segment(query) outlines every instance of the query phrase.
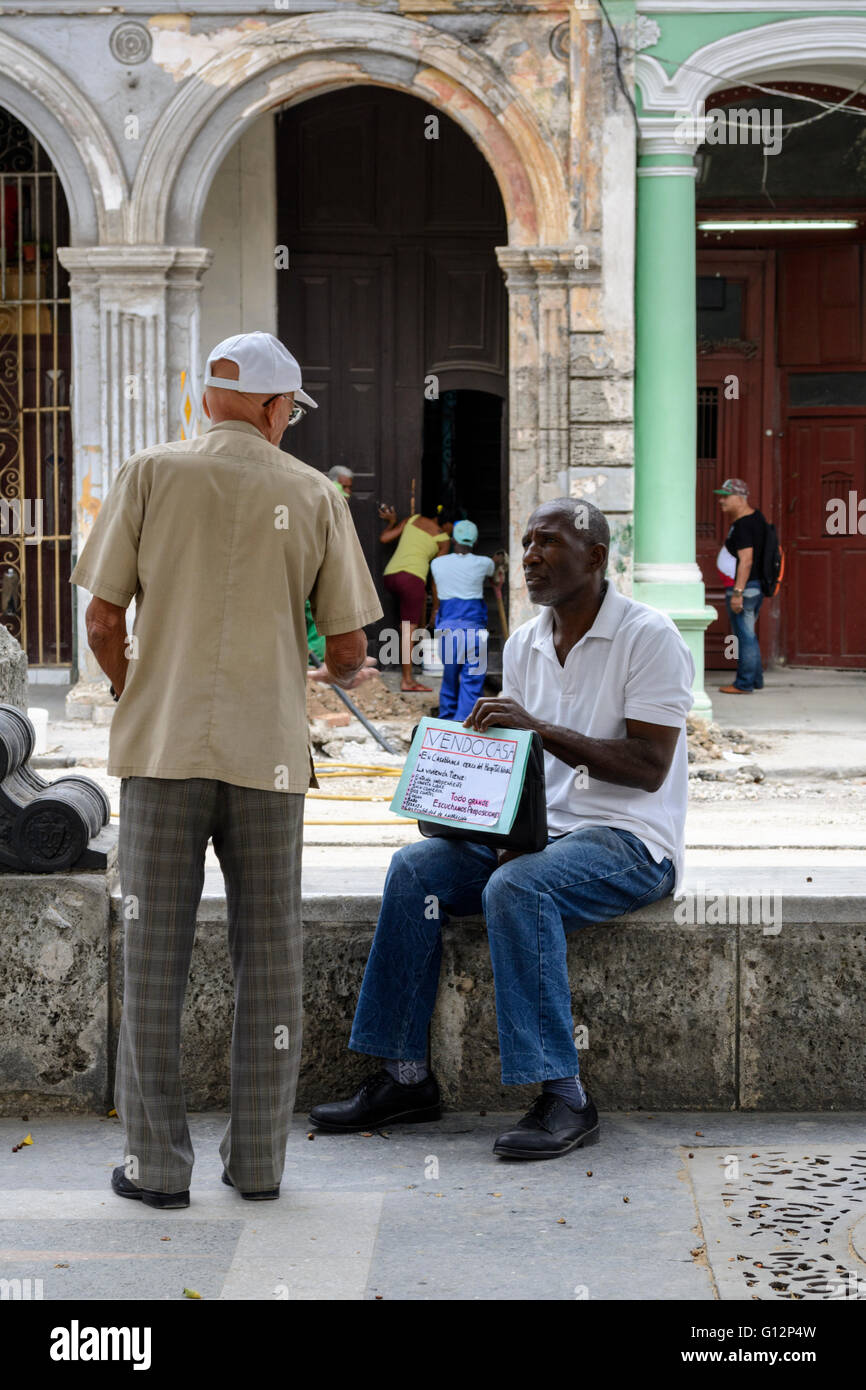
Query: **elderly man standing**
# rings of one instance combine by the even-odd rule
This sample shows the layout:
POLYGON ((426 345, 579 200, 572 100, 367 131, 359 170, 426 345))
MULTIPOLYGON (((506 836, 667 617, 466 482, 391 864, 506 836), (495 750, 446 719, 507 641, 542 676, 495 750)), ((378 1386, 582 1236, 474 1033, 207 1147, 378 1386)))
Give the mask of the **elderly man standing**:
POLYGON ((209 837, 224 873, 235 997, 231 1060, 231 1117, 220 1147, 226 1183, 249 1200, 277 1199, 296 1087, 302 1031, 300 891, 304 793, 315 782, 305 705, 307 650, 303 600, 309 596, 317 625, 327 638, 325 659, 333 681, 348 685, 366 661, 365 626, 383 615, 346 503, 327 477, 278 447, 285 429, 316 404, 302 389, 299 363, 275 337, 258 331, 223 340, 208 357, 203 404, 212 425, 202 437, 146 448, 122 464, 70 579, 94 595, 87 611, 88 641, 118 700, 111 731, 108 771, 121 779, 119 862, 125 917, 124 995, 114 1100, 125 1131, 125 1162, 111 1176, 114 1192, 159 1208, 187 1207, 193 1159, 180 1074, 181 1019, 209 837), (125 610, 136 597, 134 636, 127 640, 125 610))

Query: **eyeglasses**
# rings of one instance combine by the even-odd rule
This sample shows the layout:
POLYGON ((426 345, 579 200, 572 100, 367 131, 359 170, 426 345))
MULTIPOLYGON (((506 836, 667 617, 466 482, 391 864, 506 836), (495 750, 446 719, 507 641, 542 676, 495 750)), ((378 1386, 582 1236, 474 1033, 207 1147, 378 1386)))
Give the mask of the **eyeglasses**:
MULTIPOLYGON (((303 406, 295 403, 288 421, 288 427, 296 425, 307 413, 307 409, 303 406)), ((262 403, 262 408, 265 408, 275 400, 281 398, 287 398, 294 393, 288 392, 286 393, 276 393, 262 403)))

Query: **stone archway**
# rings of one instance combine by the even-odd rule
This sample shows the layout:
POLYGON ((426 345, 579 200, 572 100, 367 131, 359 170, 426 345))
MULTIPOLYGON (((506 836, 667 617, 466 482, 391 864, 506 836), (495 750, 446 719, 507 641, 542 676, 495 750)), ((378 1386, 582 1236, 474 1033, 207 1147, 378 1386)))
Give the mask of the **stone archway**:
MULTIPOLYGON (((128 229, 128 182, 116 148, 97 111, 66 75, 41 53, 9 35, 0 33, 0 106, 31 131, 51 161, 63 190, 69 221, 69 247, 57 248, 60 261, 70 269, 76 247, 102 242, 123 241, 128 229)), ((73 360, 75 389, 70 393, 73 451, 73 496, 77 504, 78 524, 73 521, 73 536, 81 539, 82 503, 89 495, 99 496, 103 477, 105 403, 93 362, 98 360, 98 343, 90 335, 92 307, 87 295, 83 297, 72 273, 70 293, 76 350, 73 360)), ((80 631, 84 597, 78 590, 80 631)))
POLYGON ((852 14, 802 17, 775 21, 714 40, 689 55, 679 68, 669 74, 658 60, 646 52, 636 55, 635 78, 641 89, 644 117, 640 128, 645 139, 672 135, 670 113, 697 113, 700 103, 713 92, 745 78, 759 83, 778 78, 858 86, 866 63, 866 19, 852 14))
POLYGON ((37 138, 50 158, 62 184, 70 215, 70 239, 74 245, 123 239, 127 228, 128 184, 117 150, 96 110, 78 88, 42 54, 10 36, 0 33, 0 105, 17 117, 37 138))
POLYGON ((638 181, 635 395, 635 597, 670 613, 691 648, 697 670, 695 714, 709 716, 712 707, 703 689, 704 631, 717 615, 705 602, 703 577, 695 558, 696 392, 695 316, 695 154, 699 141, 701 107, 712 92, 744 80, 771 86, 773 79, 794 78, 858 87, 866 58, 866 20, 849 14, 780 20, 730 34, 696 49, 671 74, 651 54, 638 53, 634 69, 642 97, 638 181))
POLYGON ((131 197, 131 239, 146 244, 196 244, 204 202, 212 177, 230 145, 259 114, 331 90, 361 82, 393 87, 430 102, 460 123, 484 154, 498 182, 506 209, 510 245, 559 245, 567 240, 568 196, 562 165, 527 105, 492 62, 458 40, 423 23, 389 14, 327 14, 297 16, 262 29, 254 27, 237 37, 230 48, 203 62, 156 124, 142 154, 131 197))
MULTIPOLYGON (((509 243, 496 251, 509 291, 509 367, 510 543, 514 595, 523 594, 519 539, 528 513, 545 491, 559 492, 568 461, 569 291, 576 285, 586 294, 601 281, 594 238, 577 263, 570 241, 570 199, 562 159, 524 99, 485 55, 422 22, 393 15, 330 12, 235 31, 231 47, 202 61, 155 125, 142 154, 131 195, 130 228, 144 255, 150 246, 168 285, 166 315, 173 328, 161 374, 167 377, 167 420, 181 419, 181 379, 197 388, 199 347, 197 333, 198 283, 209 253, 198 247, 202 213, 210 184, 227 150, 261 114, 314 96, 360 83, 382 85, 419 97, 460 124, 485 157, 499 186, 506 212, 509 243)), ((522 621, 532 610, 523 598, 514 608, 513 620, 522 621)), ((160 61, 160 43, 155 40, 154 59, 160 61)))

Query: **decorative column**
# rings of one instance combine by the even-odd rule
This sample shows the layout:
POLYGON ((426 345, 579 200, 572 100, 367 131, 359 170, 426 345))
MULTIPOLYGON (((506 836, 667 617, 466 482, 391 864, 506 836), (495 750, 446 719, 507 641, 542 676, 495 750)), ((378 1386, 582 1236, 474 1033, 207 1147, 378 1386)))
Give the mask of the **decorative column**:
POLYGON ((704 689, 704 631, 717 615, 705 602, 704 585, 696 559, 696 291, 694 144, 685 144, 674 132, 674 122, 644 120, 638 171, 635 333, 636 337, 635 401, 635 504, 634 597, 670 614, 692 651, 696 667, 694 716, 711 719, 713 709, 704 689))
MULTIPOLYGON (((193 433, 199 402, 191 397, 192 416, 184 430, 183 391, 198 379, 198 290, 201 275, 213 257, 206 248, 116 244, 99 246, 58 248, 58 257, 69 272, 73 345, 71 409, 74 450, 74 482, 77 512, 73 559, 79 554, 118 468, 130 455, 158 442, 174 440, 193 433)), ((82 679, 94 680, 103 678, 84 642, 86 594, 77 590, 77 661, 82 679)))

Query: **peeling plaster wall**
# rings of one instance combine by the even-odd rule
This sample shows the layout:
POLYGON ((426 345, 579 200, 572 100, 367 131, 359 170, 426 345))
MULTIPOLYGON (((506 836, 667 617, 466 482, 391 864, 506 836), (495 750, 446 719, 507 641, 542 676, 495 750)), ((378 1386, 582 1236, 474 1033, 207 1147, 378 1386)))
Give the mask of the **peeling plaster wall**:
POLYGON ((274 265, 276 223, 275 130, 272 115, 261 116, 228 153, 211 186, 202 223, 201 243, 214 251, 214 261, 202 279, 200 340, 203 352, 234 332, 259 330, 277 332, 276 271, 274 265))
MULTIPOLYGON (((357 81, 379 81, 414 93, 454 115, 484 149, 509 209, 509 243, 499 254, 510 295, 511 626, 534 614, 522 584, 519 539, 528 513, 539 500, 564 493, 593 497, 610 516, 614 541, 610 571, 627 592, 631 576, 634 183, 635 145, 631 113, 619 87, 612 38, 597 9, 560 0, 521 3, 463 0, 291 0, 285 7, 188 3, 182 13, 118 6, 50 14, 21 0, 26 13, 0 14, 0 31, 52 64, 98 115, 105 149, 117 151, 111 178, 111 217, 101 221, 107 254, 78 265, 73 305, 78 400, 75 494, 82 499, 80 542, 89 524, 86 497, 98 505, 122 460, 112 442, 155 429, 178 438, 182 414, 181 379, 197 373, 200 354, 225 334, 247 328, 276 329, 276 219, 272 113, 283 101, 357 81), (105 382, 117 369, 106 343, 106 326, 116 324, 150 344, 142 375, 144 399, 135 416, 105 382), (126 25, 149 52, 139 63, 114 56, 110 42, 126 25), (574 247, 587 248, 583 268, 575 270, 574 247), (138 138, 128 138, 129 116, 138 117, 138 138), (205 207, 200 227, 188 211, 205 207), (169 133, 148 145, 156 127, 169 133)), ((610 0, 622 41, 625 83, 631 85, 630 32, 622 5, 610 0)), ((73 140, 85 136, 66 113, 63 118, 73 140)))
MULTIPOLYGON (((568 493, 590 499, 605 512, 612 532, 608 571, 621 592, 632 593, 633 551, 634 458, 633 435, 635 184, 636 134, 633 116, 619 90, 609 33, 596 36, 601 47, 602 81, 598 97, 604 108, 597 151, 600 192, 600 321, 603 331, 594 354, 585 357, 580 333, 572 339, 572 417, 573 423, 568 493), (579 422, 595 415, 596 427, 591 429, 579 422), (595 382, 583 375, 593 367, 598 376, 595 382)), ((632 51, 624 50, 623 70, 630 85, 632 51)))

